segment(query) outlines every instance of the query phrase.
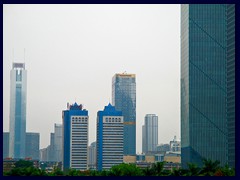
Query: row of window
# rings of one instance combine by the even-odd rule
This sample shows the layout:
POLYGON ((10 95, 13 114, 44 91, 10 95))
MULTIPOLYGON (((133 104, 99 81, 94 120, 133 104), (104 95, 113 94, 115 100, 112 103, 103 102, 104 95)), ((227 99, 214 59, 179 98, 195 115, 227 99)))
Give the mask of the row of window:
POLYGON ((73 120, 72 118, 72 122, 79 122, 77 123, 82 122, 87 122, 87 118, 85 119, 81 119, 73 120))

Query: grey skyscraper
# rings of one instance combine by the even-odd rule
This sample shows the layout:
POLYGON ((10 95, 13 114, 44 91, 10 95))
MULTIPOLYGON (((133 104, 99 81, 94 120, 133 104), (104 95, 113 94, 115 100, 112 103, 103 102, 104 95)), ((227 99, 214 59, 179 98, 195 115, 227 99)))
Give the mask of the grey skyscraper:
POLYGON ((25 69, 25 64, 23 63, 13 63, 11 72, 10 73, 10 116, 9 147, 9 156, 13 158, 25 158, 25 147, 26 127, 26 105, 27 83, 27 72, 25 69))
POLYGON ((88 165, 89 169, 96 169, 96 142, 92 142, 90 146, 88 148, 88 165))
POLYGON ((135 155, 136 153, 136 81, 135 74, 128 74, 122 73, 124 74, 115 74, 112 80, 112 103, 115 107, 117 111, 122 111, 122 115, 124 116, 124 155, 135 155))
POLYGON ((39 160, 39 151, 40 139, 40 135, 39 133, 27 132, 26 135, 26 147, 25 156, 34 160, 39 160))
POLYGON ((155 151, 157 150, 158 140, 158 116, 157 116, 154 114, 148 114, 145 116, 145 120, 144 123, 145 123, 142 128, 142 136, 143 140, 142 149, 143 153, 152 152, 150 151, 155 151))
POLYGON ((5 158, 9 156, 9 132, 3 132, 3 158, 5 158))
POLYGON ((53 161, 60 162, 62 161, 62 147, 63 149, 62 143, 63 139, 62 134, 62 124, 54 124, 54 152, 55 160, 53 161))
POLYGON ((186 168, 186 163, 191 162, 202 166, 201 159, 205 158, 213 160, 219 160, 223 166, 227 163, 231 166, 235 166, 235 4, 227 4, 199 4, 186 5, 181 5, 181 147, 182 145, 181 154, 182 166, 186 168))

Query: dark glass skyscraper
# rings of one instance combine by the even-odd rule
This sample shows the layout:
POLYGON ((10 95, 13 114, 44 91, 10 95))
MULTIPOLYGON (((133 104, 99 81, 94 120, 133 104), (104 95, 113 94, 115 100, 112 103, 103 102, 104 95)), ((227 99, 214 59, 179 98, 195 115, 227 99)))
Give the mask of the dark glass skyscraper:
POLYGON ((3 159, 9 157, 9 132, 3 132, 3 159))
POLYGON ((187 162, 192 162, 202 166, 201 158, 205 158, 213 160, 219 160, 223 166, 227 163, 231 166, 235 166, 235 5, 217 4, 206 4, 194 5, 181 5, 181 126, 182 166, 185 167, 187 162))
POLYGON ((122 115, 124 116, 124 155, 135 155, 136 153, 136 81, 135 74, 128 74, 122 73, 124 74, 115 74, 112 80, 112 103, 115 107, 117 111, 122 111, 122 115))

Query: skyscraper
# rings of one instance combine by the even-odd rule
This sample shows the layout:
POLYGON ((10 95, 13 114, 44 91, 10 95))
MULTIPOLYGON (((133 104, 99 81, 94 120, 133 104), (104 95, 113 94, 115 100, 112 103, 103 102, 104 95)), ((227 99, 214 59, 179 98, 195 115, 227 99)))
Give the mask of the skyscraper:
POLYGON ((62 124, 56 124, 55 122, 54 127, 54 151, 55 161, 57 162, 61 162, 62 160, 62 147, 63 149, 62 142, 63 140, 62 137, 63 139, 62 134, 62 124))
POLYGON ((9 132, 3 132, 3 159, 8 157, 9 155, 9 132))
POLYGON ((145 116, 145 120, 144 123, 145 123, 142 128, 142 136, 143 140, 142 149, 143 153, 145 153, 153 151, 157 151, 158 139, 158 116, 157 116, 154 114, 148 114, 145 116))
POLYGON ((88 165, 89 169, 96 169, 96 142, 92 142, 90 146, 88 148, 88 165))
POLYGON ((124 155, 135 155, 136 153, 136 81, 135 74, 128 74, 122 73, 124 74, 115 74, 113 78, 112 79, 112 103, 115 107, 117 111, 122 111, 122 115, 124 116, 124 155))
POLYGON ((34 160, 39 160, 39 151, 40 139, 40 135, 39 133, 27 132, 26 135, 26 144, 25 148, 26 146, 25 156, 34 160))
POLYGON ((88 136, 88 119, 89 119, 87 110, 83 109, 81 103, 79 106, 76 102, 75 104, 69 106, 69 103, 68 105, 68 109, 63 111, 62 115, 63 121, 63 168, 66 169, 73 168, 71 169, 84 170, 88 169, 87 162, 88 136))
POLYGON ((193 4, 189 5, 185 4, 181 6, 181 140, 182 166, 185 167, 187 162, 197 163, 200 167, 202 164, 201 159, 205 158, 213 160, 219 160, 223 166, 227 163, 231 166, 235 166, 235 4, 193 4))
POLYGON ((120 111, 116 111, 114 106, 112 106, 109 102, 108 106, 105 106, 104 111, 98 111, 97 120, 97 170, 109 169, 114 165, 121 164, 123 161, 123 124, 124 120, 123 119, 122 112, 120 111))
POLYGON ((13 158, 25 158, 25 148, 26 128, 26 105, 27 83, 27 72, 25 69, 25 64, 23 63, 13 63, 11 72, 10 73, 10 116, 9 147, 9 156, 13 158))

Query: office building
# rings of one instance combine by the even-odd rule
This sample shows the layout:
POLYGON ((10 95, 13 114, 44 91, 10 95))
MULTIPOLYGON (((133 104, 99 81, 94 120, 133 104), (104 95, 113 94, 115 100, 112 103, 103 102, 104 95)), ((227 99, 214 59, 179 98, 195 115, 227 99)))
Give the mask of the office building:
POLYGON ((161 145, 157 145, 157 151, 160 152, 165 152, 170 151, 170 144, 159 144, 161 145))
POLYGON ((26 158, 29 158, 33 160, 39 160, 39 151, 40 139, 40 135, 39 133, 27 132, 26 135, 26 143, 25 148, 26 146, 25 154, 26 158))
POLYGON ((157 151, 158 139, 158 116, 157 116, 154 114, 148 114, 145 116, 145 120, 144 123, 145 123, 142 127, 142 143, 143 141, 142 148, 142 152, 145 153, 150 152, 157 151))
POLYGON ((25 149, 26 127, 26 105, 27 83, 27 72, 25 69, 25 63, 13 63, 12 65, 12 69, 10 73, 10 124, 9 129, 10 127, 9 134, 9 156, 13 158, 25 158, 25 149))
POLYGON ((122 114, 124 118, 124 155, 135 155, 136 153, 136 79, 135 74, 129 74, 124 73, 120 74, 115 74, 113 78, 112 79, 112 103, 115 107, 117 111, 122 111, 122 114))
POLYGON ((90 146, 88 148, 88 165, 89 169, 95 170, 96 168, 96 142, 92 142, 90 146))
POLYGON ((62 142, 63 139, 62 134, 62 124, 56 124, 55 122, 54 127, 54 157, 55 157, 54 161, 59 162, 63 161, 62 160, 62 147, 63 149, 62 142))
POLYGON ((70 105, 68 103, 68 107, 67 110, 64 110, 62 115, 63 119, 63 169, 65 170, 70 168, 78 170, 87 170, 88 167, 87 164, 88 136, 88 119, 89 119, 87 110, 83 109, 81 104, 79 105, 77 103, 70 105))
POLYGON ((9 132, 3 132, 3 159, 9 157, 9 132))
POLYGON ((182 168, 186 168, 188 162, 197 164, 198 166, 202 166, 202 158, 210 159, 214 161, 218 159, 223 167, 226 163, 231 167, 235 167, 235 4, 185 4, 181 6, 181 155, 182 168))
POLYGON ((175 135, 174 138, 171 142, 170 140, 170 151, 175 152, 180 152, 181 150, 181 142, 178 140, 177 139, 175 135))
POLYGON ((124 120, 121 111, 116 111, 114 106, 113 106, 109 103, 107 107, 106 105, 103 111, 98 111, 97 118, 97 170, 99 170, 110 169, 113 165, 117 165, 122 163, 123 161, 123 133, 124 129, 123 124, 124 120))

